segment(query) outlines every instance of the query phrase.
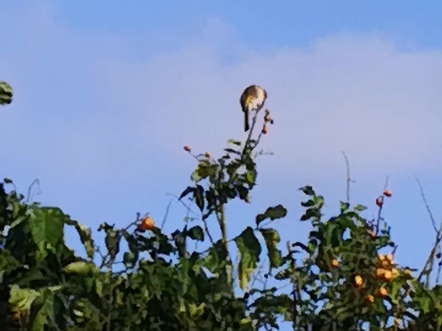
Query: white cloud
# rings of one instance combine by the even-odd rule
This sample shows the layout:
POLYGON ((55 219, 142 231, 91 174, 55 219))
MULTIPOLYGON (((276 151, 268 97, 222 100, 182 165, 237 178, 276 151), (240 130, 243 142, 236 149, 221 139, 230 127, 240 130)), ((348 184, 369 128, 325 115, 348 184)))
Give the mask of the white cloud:
MULTIPOLYGON (((441 51, 407 52, 398 51, 392 40, 379 35, 342 35, 313 41, 308 48, 275 50, 262 54, 239 43, 234 31, 218 21, 209 22, 207 30, 191 39, 179 49, 157 52, 136 60, 125 55, 137 53, 136 43, 127 43, 124 38, 79 32, 61 25, 48 7, 33 7, 24 13, 15 12, 8 20, 10 35, 0 37, 3 45, 8 45, 8 51, 0 53, 0 68, 17 92, 14 105, 1 110, 1 120, 9 126, 0 134, 18 137, 5 146, 0 146, 0 152, 49 174, 68 173, 80 179, 94 176, 105 179, 121 171, 133 174, 149 160, 152 168, 165 163, 159 159, 180 162, 182 145, 189 144, 195 149, 215 151, 224 146, 227 138, 243 136, 238 98, 243 88, 252 83, 259 83, 269 91, 268 105, 276 122, 262 146, 276 152, 268 167, 278 167, 278 173, 284 170, 315 176, 327 176, 343 169, 342 150, 347 153, 356 172, 372 175, 407 172, 433 171, 442 167, 442 132, 438 127, 442 120, 440 87, 442 83, 442 55, 441 51)), ((154 40, 137 40, 141 43, 154 43, 154 40)))

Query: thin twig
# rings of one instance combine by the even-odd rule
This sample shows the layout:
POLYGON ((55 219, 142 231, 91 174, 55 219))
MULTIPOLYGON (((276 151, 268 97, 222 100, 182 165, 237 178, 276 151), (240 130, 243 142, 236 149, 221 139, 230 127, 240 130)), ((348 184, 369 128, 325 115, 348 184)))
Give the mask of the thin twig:
MULTIPOLYGON (((382 219, 382 212, 384 201, 384 195, 382 194, 380 197, 382 204, 379 206, 378 213, 376 221, 376 232, 375 230, 376 236, 377 236, 379 232, 380 222, 382 219)), ((390 177, 386 176, 386 180, 384 186, 383 192, 388 188, 389 178, 390 177)))
POLYGON ((168 204, 166 208, 166 212, 163 218, 163 220, 161 224, 161 228, 159 229, 163 230, 164 227, 168 217, 171 205, 173 200, 171 199, 168 204))
POLYGON ((28 192, 27 196, 26 203, 29 203, 32 199, 34 195, 31 195, 32 191, 32 187, 33 189, 34 185, 36 185, 38 190, 37 193, 37 194, 41 194, 40 183, 39 179, 35 179, 28 188, 28 192))
MULTIPOLYGON (((442 240, 442 235, 441 237, 442 229, 442 221, 439 228, 437 230, 435 219, 427 201, 422 185, 418 177, 416 175, 416 180, 419 186, 420 190, 421 197, 430 218, 433 228, 436 233, 435 242, 432 248, 425 264, 423 268, 418 277, 419 282, 424 274, 426 275, 425 287, 429 287, 430 277, 431 273, 432 273, 435 260, 436 256, 436 251, 442 240)), ((438 275, 437 278, 438 280, 438 275)))
POLYGON ((438 228, 437 230, 435 219, 431 210, 427 202, 426 195, 425 195, 423 187, 419 178, 416 175, 416 180, 420 190, 420 194, 423 202, 424 202, 425 207, 430 218, 431 223, 435 232, 437 233, 438 232, 438 228))
POLYGON ((170 193, 165 194, 173 197, 185 207, 189 213, 189 214, 191 213, 195 215, 197 217, 199 217, 199 214, 190 207, 190 205, 186 205, 183 201, 179 199, 179 197, 174 194, 170 193))

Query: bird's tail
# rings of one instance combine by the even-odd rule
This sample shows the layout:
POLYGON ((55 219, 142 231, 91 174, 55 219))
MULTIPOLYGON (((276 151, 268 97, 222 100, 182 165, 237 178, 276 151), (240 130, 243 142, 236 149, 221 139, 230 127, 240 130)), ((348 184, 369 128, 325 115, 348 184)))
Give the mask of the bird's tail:
POLYGON ((249 112, 247 108, 247 106, 244 110, 244 130, 245 132, 249 131, 250 127, 249 122, 249 112))

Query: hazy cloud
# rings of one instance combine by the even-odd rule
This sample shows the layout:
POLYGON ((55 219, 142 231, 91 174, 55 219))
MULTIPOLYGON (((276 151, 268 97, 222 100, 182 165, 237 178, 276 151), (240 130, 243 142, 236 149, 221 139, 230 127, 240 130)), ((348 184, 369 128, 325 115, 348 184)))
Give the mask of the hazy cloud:
MULTIPOLYGON (((252 83, 259 83, 269 91, 268 106, 276 120, 262 146, 275 152, 271 167, 310 175, 327 176, 343 168, 341 151, 345 151, 358 171, 373 175, 397 172, 434 171, 442 166, 441 140, 442 105, 442 53, 438 51, 399 51, 392 40, 380 35, 344 35, 315 40, 308 48, 272 50, 264 53, 244 47, 233 29, 216 20, 209 21, 205 31, 190 39, 179 49, 159 50, 140 58, 126 56, 137 53, 136 43, 127 43, 125 37, 71 30, 58 21, 50 7, 38 5, 24 12, 12 11, 7 20, 9 34, 0 36, 0 44, 8 46, 0 54, 1 78, 9 81, 17 91, 14 106, 1 109, 2 135, 13 137, 8 145, 0 146, 0 153, 10 157, 9 164, 26 162, 31 167, 51 175, 67 173, 79 179, 95 177, 103 180, 122 171, 130 176, 146 165, 145 160, 150 159, 149 167, 159 167, 164 162, 180 162, 182 146, 186 144, 202 151, 220 149, 230 137, 243 137, 238 97, 243 88, 252 83)), ((156 43, 139 37, 138 44, 156 43)), ((126 36, 133 41, 138 36, 126 36)))

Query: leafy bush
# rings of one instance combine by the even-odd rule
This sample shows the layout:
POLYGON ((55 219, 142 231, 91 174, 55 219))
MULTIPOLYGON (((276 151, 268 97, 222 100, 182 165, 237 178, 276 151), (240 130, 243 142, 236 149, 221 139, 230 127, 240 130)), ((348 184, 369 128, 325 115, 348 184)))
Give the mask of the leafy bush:
MULTIPOLYGON (((215 160, 209 153, 193 155, 189 146, 184 149, 198 161, 192 176, 192 184, 182 192, 180 199, 188 198, 200 209, 201 217, 170 234, 165 233, 148 217, 137 216, 135 221, 122 229, 103 222, 99 228, 105 235, 105 252, 94 242, 91 229, 75 220, 59 208, 42 206, 37 203, 27 203, 9 178, 0 184, 0 228, 1 232, 0 267, 0 320, 6 330, 105 330, 109 331, 138 330, 264 330, 278 329, 283 321, 289 322, 294 330, 440 330, 442 323, 441 286, 430 286, 428 278, 436 258, 436 248, 432 251, 426 266, 418 276, 412 276, 413 270, 401 266, 394 261, 395 245, 390 236, 390 229, 380 217, 384 202, 392 194, 388 190, 378 199, 379 217, 373 221, 361 217, 365 207, 341 202, 339 215, 328 218, 323 214, 324 198, 307 185, 301 189, 307 199, 300 204, 306 211, 299 221, 311 223, 311 230, 305 242, 281 243, 279 234, 272 221, 287 218, 287 209, 281 205, 267 207, 235 238, 227 238, 225 206, 236 198, 248 204, 257 180, 257 146, 273 122, 266 110, 263 129, 256 134, 256 114, 249 135, 245 142, 231 140, 223 156, 215 160), (64 241, 64 226, 75 227, 86 253, 80 257, 64 241), (222 237, 216 239, 210 231, 216 219, 222 237), (191 249, 193 241, 205 246, 204 250, 191 249), (391 254, 379 254, 387 248, 391 254), (127 249, 121 249, 123 242, 127 243, 127 249), (237 252, 230 248, 234 242, 237 252)), ((13 90, 7 83, 0 83, 0 104, 10 104, 13 90)), ((435 248, 442 238, 438 230, 435 248)))

